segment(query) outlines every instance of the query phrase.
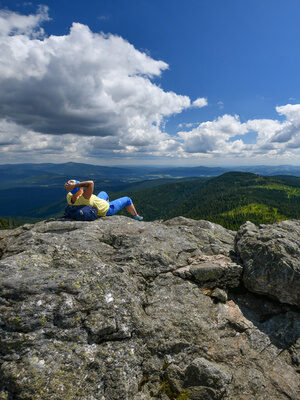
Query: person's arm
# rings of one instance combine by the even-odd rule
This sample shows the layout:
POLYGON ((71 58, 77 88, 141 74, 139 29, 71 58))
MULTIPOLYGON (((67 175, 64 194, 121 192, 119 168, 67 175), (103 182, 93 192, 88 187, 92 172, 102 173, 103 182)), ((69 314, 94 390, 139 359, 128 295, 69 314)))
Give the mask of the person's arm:
MULTIPOLYGON (((94 187, 94 182, 92 181, 87 181, 76 183, 75 183, 68 181, 65 185, 65 186, 68 191, 72 191, 75 188, 85 188, 83 195, 83 196, 85 199, 89 199, 93 193, 94 187)), ((76 194, 75 193, 72 197, 73 200, 73 198, 76 194)))
POLYGON ((71 202, 73 205, 79 197, 83 194, 83 190, 81 187, 76 193, 72 195, 71 202))

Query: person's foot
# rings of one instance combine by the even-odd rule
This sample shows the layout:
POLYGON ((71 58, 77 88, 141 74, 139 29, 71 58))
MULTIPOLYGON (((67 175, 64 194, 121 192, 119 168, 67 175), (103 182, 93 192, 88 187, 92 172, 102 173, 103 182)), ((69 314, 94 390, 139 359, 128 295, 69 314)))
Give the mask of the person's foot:
POLYGON ((143 217, 137 214, 133 216, 132 217, 132 218, 138 221, 142 221, 143 219, 143 217))

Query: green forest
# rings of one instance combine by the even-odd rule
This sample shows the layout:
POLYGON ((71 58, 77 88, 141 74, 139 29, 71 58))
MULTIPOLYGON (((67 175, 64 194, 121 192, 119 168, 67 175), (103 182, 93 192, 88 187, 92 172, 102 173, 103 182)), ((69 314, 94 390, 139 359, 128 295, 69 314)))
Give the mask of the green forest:
POLYGON ((131 194, 135 201, 137 207, 144 215, 146 220, 161 219, 168 219, 179 215, 195 219, 205 219, 219 224, 229 229, 236 230, 248 220, 256 224, 267 224, 289 219, 300 219, 300 178, 291 176, 265 177, 250 173, 236 172, 230 172, 208 180, 203 179, 187 182, 165 185, 131 194))
POLYGON ((0 218, 0 229, 12 229, 17 227, 21 225, 21 224, 16 222, 13 218, 9 217, 7 218, 0 218))

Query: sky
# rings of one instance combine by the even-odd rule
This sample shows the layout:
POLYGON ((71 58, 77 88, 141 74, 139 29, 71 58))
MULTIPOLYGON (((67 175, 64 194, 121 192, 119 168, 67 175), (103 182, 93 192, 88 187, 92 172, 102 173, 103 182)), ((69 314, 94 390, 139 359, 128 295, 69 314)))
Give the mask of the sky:
POLYGON ((82 162, 101 165, 169 165, 187 166, 198 165, 216 166, 300 164, 300 87, 299 83, 300 59, 300 2, 296 0, 127 0, 48 0, 42 1, 0 0, 0 163, 47 162, 82 162))

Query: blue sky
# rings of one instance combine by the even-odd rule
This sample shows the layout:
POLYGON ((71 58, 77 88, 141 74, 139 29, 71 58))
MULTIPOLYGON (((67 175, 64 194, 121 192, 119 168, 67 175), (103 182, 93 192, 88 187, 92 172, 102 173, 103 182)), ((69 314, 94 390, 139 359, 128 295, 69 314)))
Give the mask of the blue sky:
POLYGON ((296 0, 279 1, 275 0, 184 0, 112 0, 11 1, 0 0, 2 12, 2 27, 10 20, 9 28, 2 29, 2 47, 9 43, 10 51, 3 55, 6 61, 13 54, 10 66, 21 65, 13 72, 2 77, 3 94, 0 99, 0 135, 1 162, 24 161, 29 159, 59 162, 63 157, 92 163, 129 164, 151 163, 185 165, 218 165, 299 163, 300 131, 300 95, 299 90, 300 44, 300 3, 296 0), (94 57, 93 48, 99 50, 92 66, 79 60, 79 55, 84 53, 86 39, 89 44, 87 57, 94 57), (65 76, 70 60, 74 60, 74 82, 69 79, 59 80, 60 70, 65 76), (69 42, 70 52, 64 50, 48 38, 52 36, 69 42), (93 78, 93 88, 83 93, 80 89, 89 77, 93 78), (36 69, 41 72, 19 77, 22 66, 26 69, 36 69), (58 53, 63 50, 60 60, 53 56, 54 47, 58 53), (74 22, 79 23, 71 35, 70 28, 74 22), (18 19, 21 15, 29 17, 20 24, 18 19), (114 101, 106 110, 105 99, 114 101), (29 107, 27 96, 36 98, 29 107), (19 83, 11 83, 15 73, 19 83), (7 90, 15 95, 7 99, 7 90), (88 37, 84 27, 95 37, 88 37), (122 39, 119 43, 107 37, 122 39), (141 60, 141 54, 148 55, 147 59, 141 60), (42 52, 40 42, 46 43, 42 52), (25 38, 20 48, 20 37, 25 38), (56 99, 61 108, 55 108, 56 99), (51 52, 52 58, 44 61, 51 52), (134 47, 129 50, 128 43, 134 47))

